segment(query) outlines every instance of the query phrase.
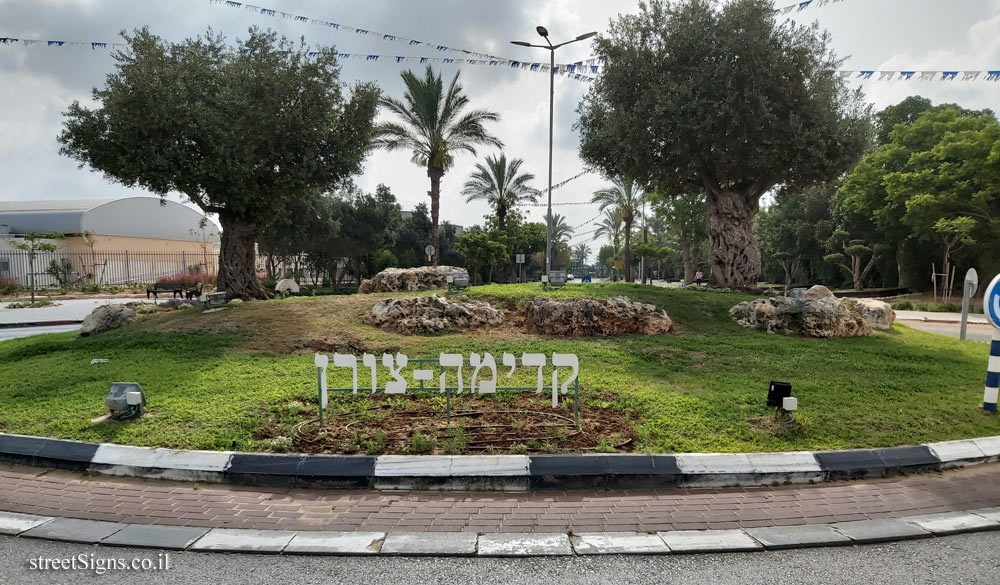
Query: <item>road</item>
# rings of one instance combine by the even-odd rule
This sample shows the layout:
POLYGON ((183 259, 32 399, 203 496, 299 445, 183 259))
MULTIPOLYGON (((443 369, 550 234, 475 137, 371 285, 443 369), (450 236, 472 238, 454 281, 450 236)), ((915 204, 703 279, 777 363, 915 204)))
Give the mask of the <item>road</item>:
POLYGON ((48 307, 13 309, 7 308, 7 303, 0 304, 0 341, 49 333, 79 330, 81 324, 51 325, 46 325, 34 327, 12 327, 9 325, 21 323, 81 321, 92 311, 99 306, 106 304, 115 304, 144 301, 138 298, 97 298, 93 299, 71 299, 54 301, 54 305, 48 307))
POLYGON ((459 583, 463 585, 539 584, 552 585, 563 583, 605 585, 643 584, 724 585, 802 585, 825 584, 848 585, 994 585, 1000 581, 1000 531, 890 544, 739 554, 647 557, 576 557, 519 559, 310 557, 200 553, 170 553, 170 570, 142 572, 108 572, 100 576, 90 572, 32 571, 27 564, 32 557, 61 558, 84 554, 102 557, 159 559, 160 551, 86 546, 0 536, 0 581, 27 585, 84 583, 156 585, 174 583, 189 585, 299 584, 428 585, 436 583, 459 583))
POLYGON ((82 326, 79 324, 72 324, 70 325, 44 326, 38 327, 20 327, 0 328, 0 341, 50 333, 57 333, 78 330, 82 326))
POLYGON ((82 320, 97 307, 106 304, 118 304, 143 301, 146 299, 118 297, 120 298, 102 298, 55 300, 53 305, 47 307, 11 309, 7 307, 9 303, 0 304, 0 324, 82 320))

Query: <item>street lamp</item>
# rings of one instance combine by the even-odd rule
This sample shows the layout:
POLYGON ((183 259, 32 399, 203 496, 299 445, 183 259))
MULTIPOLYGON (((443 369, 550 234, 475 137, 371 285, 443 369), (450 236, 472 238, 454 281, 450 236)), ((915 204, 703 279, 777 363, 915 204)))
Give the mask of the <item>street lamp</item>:
POLYGON ((511 41, 513 45, 546 49, 550 51, 550 101, 549 146, 548 193, 548 207, 546 232, 547 236, 545 262, 545 273, 547 281, 551 269, 552 223, 552 192, 553 131, 554 107, 554 84, 555 62, 554 55, 556 49, 574 42, 585 40, 594 36, 598 33, 591 32, 578 36, 574 39, 559 44, 553 45, 549 39, 549 34, 546 28, 542 26, 537 26, 535 31, 546 40, 547 45, 533 44, 523 41, 511 41))

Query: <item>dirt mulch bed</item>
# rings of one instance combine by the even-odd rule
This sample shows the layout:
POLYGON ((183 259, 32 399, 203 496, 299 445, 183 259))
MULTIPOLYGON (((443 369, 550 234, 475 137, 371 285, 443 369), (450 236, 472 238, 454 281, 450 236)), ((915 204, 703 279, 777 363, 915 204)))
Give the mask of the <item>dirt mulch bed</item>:
POLYGON ((579 430, 574 423, 571 397, 560 397, 560 407, 554 409, 546 398, 531 392, 500 393, 497 397, 465 396, 452 397, 452 421, 447 420, 444 396, 439 394, 395 396, 382 394, 332 397, 323 426, 319 426, 315 406, 291 415, 287 412, 261 412, 266 422, 257 429, 254 438, 263 443, 261 447, 303 453, 440 454, 600 452, 632 452, 638 437, 634 430, 639 418, 637 411, 587 405, 588 400, 596 404, 612 404, 617 397, 600 392, 581 401, 579 430), (352 397, 358 406, 352 409, 352 397))

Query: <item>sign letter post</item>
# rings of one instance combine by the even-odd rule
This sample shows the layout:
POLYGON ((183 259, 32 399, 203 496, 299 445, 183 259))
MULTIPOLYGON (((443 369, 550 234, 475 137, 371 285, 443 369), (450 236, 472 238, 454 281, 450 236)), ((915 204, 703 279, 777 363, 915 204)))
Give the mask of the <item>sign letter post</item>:
POLYGON ((985 314, 994 328, 990 348, 990 353, 984 394, 983 409, 988 412, 997 412, 998 392, 1000 388, 1000 275, 997 275, 988 286, 985 292, 983 301, 985 314))

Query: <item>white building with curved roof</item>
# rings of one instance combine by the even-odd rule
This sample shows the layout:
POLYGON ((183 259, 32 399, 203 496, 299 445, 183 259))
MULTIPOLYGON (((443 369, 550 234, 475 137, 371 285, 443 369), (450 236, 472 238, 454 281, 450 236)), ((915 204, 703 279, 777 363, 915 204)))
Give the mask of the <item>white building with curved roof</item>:
MULTIPOLYGON (((105 282, 146 282, 192 265, 214 266, 220 237, 218 226, 196 210, 176 202, 153 197, 125 197, 109 199, 20 201, 0 201, 0 276, 9 276, 23 283, 27 275, 21 258, 10 241, 31 233, 58 233, 64 238, 49 240, 58 247, 58 262, 69 265, 74 273, 100 281, 96 274, 120 273, 119 277, 105 279, 105 282), (150 258, 140 269, 123 263, 133 264, 142 258, 150 258)), ((43 264, 47 266, 51 259, 45 257, 43 264)), ((40 277, 37 266, 34 273, 40 277)))

